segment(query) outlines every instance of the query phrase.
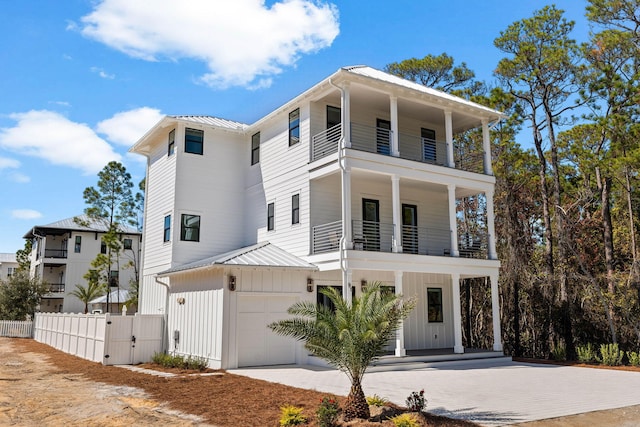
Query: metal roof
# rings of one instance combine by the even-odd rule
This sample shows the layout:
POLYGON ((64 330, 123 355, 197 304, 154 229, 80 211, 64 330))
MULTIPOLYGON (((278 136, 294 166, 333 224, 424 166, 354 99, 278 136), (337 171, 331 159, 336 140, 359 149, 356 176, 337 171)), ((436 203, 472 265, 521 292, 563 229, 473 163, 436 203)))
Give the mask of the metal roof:
POLYGON ((243 131, 249 126, 246 124, 230 120, 209 116, 178 115, 167 116, 179 120, 208 125, 226 129, 243 131))
POLYGON ((16 254, 14 253, 0 253, 0 263, 17 263, 16 254))
MULTIPOLYGON (((109 293, 109 303, 115 303, 119 302, 122 303, 127 301, 129 297, 129 291, 125 289, 118 289, 120 290, 115 290, 109 293)), ((107 302, 107 294, 100 296, 88 302, 91 304, 98 304, 107 302)))
POLYGON ((302 269, 317 270, 316 266, 305 261, 268 242, 264 242, 225 253, 197 261, 172 268, 159 273, 159 275, 167 275, 173 273, 215 266, 237 266, 260 267, 272 267, 302 269))
MULTIPOLYGON (((95 221, 90 220, 86 215, 82 214, 77 216, 64 219, 45 225, 39 225, 35 226, 24 235, 23 238, 31 238, 38 235, 38 231, 53 234, 53 230, 62 232, 71 231, 108 232, 108 225, 95 221), (74 221, 74 218, 78 218, 83 222, 89 222, 88 226, 84 226, 79 224, 74 221)), ((123 234, 142 234, 138 231, 135 228, 127 226, 122 226, 123 234)))

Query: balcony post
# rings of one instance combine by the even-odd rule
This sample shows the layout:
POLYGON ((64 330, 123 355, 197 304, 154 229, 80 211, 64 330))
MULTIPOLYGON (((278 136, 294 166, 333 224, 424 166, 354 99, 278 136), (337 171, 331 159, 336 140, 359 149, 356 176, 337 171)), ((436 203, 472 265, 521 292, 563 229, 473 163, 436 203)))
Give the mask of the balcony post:
POLYGON ((455 168, 455 164, 453 146, 453 141, 452 118, 452 113, 449 109, 444 111, 445 119, 445 133, 447 149, 447 165, 451 168, 455 168))
MULTIPOLYGON (((404 320, 402 320, 399 327, 396 332, 396 336, 395 357, 402 357, 406 356, 406 352, 404 342, 404 320)), ((395 294, 399 295, 403 293, 402 285, 403 277, 403 271, 395 271, 395 294)))
POLYGON ((493 199, 494 191, 492 190, 485 191, 486 205, 487 224, 488 242, 488 258, 493 260, 497 259, 495 236, 495 226, 494 222, 495 218, 494 207, 494 203, 493 199))
POLYGON ((393 96, 390 96, 390 111, 391 133, 391 155, 395 157, 399 157, 400 153, 399 152, 398 115, 398 110, 397 97, 393 96))
POLYGON ((341 247, 340 250, 349 249, 353 249, 352 227, 351 198, 351 173, 350 168, 346 167, 342 171, 342 192, 342 231, 344 238, 344 247, 341 247))
POLYGON ((447 186, 448 190, 448 197, 449 217, 449 221, 451 234, 450 238, 451 248, 451 255, 458 258, 459 254, 457 232, 456 200, 456 188, 454 184, 450 184, 447 186))
POLYGON ((392 252, 401 253, 403 252, 402 243, 402 223, 400 201, 400 195, 399 178, 396 174, 391 176, 392 188, 392 203, 393 225, 393 237, 392 252))
POLYGON ((341 121, 342 133, 344 140, 344 148, 351 148, 351 133, 350 110, 350 86, 349 82, 345 82, 342 87, 341 100, 341 121))
POLYGON ((460 290, 460 273, 451 273, 452 287, 453 309, 454 342, 454 353, 460 354, 464 353, 464 348, 462 344, 462 322, 461 313, 460 290))
POLYGON ((490 135, 488 123, 488 119, 482 119, 483 148, 484 154, 483 158, 484 166, 484 174, 489 175, 493 175, 491 158, 490 135))
POLYGON ((499 307, 498 280, 498 273, 490 275, 491 287, 492 312, 493 332, 494 338, 493 351, 503 351, 503 348, 501 340, 500 310, 499 307))

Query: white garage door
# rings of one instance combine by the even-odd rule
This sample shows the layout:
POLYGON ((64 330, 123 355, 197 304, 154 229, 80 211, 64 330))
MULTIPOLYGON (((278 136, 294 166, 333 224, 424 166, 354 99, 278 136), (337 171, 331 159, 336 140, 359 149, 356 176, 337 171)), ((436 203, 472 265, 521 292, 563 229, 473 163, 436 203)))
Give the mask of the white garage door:
POLYGON ((272 295, 246 295, 238 295, 237 311, 238 361, 238 367, 286 364, 292 364, 296 362, 295 355, 296 341, 289 337, 285 337, 274 333, 266 326, 274 321, 280 320, 289 317, 286 310, 297 301, 297 297, 272 295))

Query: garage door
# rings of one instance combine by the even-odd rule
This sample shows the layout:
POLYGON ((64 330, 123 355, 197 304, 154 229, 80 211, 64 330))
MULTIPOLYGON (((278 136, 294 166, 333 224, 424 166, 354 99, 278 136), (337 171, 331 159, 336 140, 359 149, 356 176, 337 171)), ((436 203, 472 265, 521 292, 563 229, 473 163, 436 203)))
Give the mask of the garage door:
POLYGON ((296 362, 295 355, 296 341, 289 337, 285 337, 274 333, 266 326, 274 321, 280 320, 289 317, 286 310, 297 301, 297 297, 270 295, 238 295, 237 327, 238 337, 238 367, 292 364, 296 362))

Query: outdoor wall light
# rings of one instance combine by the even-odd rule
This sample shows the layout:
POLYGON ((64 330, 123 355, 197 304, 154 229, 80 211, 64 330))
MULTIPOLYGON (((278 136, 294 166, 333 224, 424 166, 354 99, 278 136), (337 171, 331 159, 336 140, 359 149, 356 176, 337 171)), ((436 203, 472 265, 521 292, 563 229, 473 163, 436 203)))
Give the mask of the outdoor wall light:
POLYGON ((183 297, 179 297, 177 298, 177 302, 179 305, 183 305, 185 302, 185 298, 183 297))
POLYGON ((228 286, 230 291, 235 291, 236 289, 236 277, 232 275, 233 276, 229 276, 228 282, 228 286))
POLYGON ((367 280, 363 280, 365 279, 361 280, 361 291, 365 292, 367 285, 367 280))
POLYGON ((307 292, 313 292, 313 280, 312 278, 308 278, 307 281, 307 288, 306 286, 307 292))

